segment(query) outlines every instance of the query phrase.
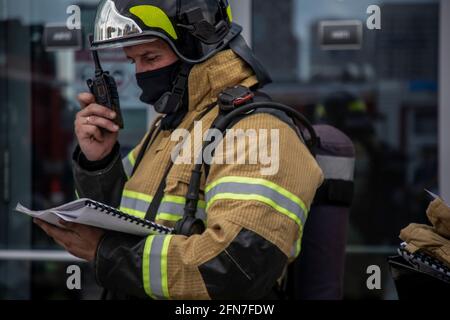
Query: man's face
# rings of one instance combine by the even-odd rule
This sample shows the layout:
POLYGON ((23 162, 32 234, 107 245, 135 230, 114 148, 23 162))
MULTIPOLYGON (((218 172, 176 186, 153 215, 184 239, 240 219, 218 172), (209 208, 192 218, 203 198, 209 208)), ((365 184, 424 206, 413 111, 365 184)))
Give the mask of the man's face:
POLYGON ((136 68, 136 73, 139 73, 156 70, 165 67, 174 63, 178 60, 178 58, 169 45, 165 41, 158 39, 156 41, 139 45, 124 48, 124 51, 131 63, 135 64, 136 68))

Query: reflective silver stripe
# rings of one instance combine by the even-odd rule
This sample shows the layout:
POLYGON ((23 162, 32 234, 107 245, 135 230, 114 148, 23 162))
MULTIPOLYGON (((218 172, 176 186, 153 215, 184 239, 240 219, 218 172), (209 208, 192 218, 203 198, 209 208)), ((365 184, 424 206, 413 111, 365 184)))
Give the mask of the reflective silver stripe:
POLYGON ((135 199, 126 197, 122 197, 121 206, 121 207, 139 211, 144 213, 144 215, 147 211, 150 205, 151 204, 143 200, 135 199))
POLYGON ((263 185, 257 184, 252 184, 238 183, 228 182, 219 184, 210 190, 206 195, 206 201, 209 205, 210 200, 215 196, 219 194, 226 193, 246 195, 259 195, 269 199, 276 203, 278 206, 282 207, 287 210, 294 214, 299 218, 303 226, 306 221, 307 215, 304 211, 301 206, 273 189, 263 185))
MULTIPOLYGON (((158 214, 169 214, 177 216, 181 219, 183 217, 184 213, 184 209, 185 205, 172 202, 163 202, 160 206, 158 210, 158 214)), ((206 213, 204 209, 202 208, 198 208, 196 217, 199 219, 206 221, 206 213)))
POLYGON ((124 170, 128 178, 130 178, 131 174, 132 174, 133 170, 134 167, 129 158, 129 156, 128 156, 124 158, 123 159, 122 161, 124 170))
POLYGON ((324 174, 325 179, 341 180, 348 181, 353 181, 354 177, 355 159, 353 158, 338 157, 318 155, 316 159, 324 174))
POLYGON ((149 267, 150 282, 151 292, 158 298, 163 298, 162 280, 161 259, 161 255, 164 242, 166 236, 155 236, 152 242, 152 245, 150 250, 149 267))
MULTIPOLYGON (((126 196, 123 196, 121 202, 121 209, 129 209, 133 211, 138 211, 140 215, 145 216, 150 206, 150 202, 143 200, 130 197, 126 196)), ((184 214, 184 209, 185 205, 183 204, 170 201, 164 201, 164 199, 159 208, 157 213, 157 219, 165 220, 164 217, 158 217, 158 216, 163 214, 172 215, 177 217, 182 218, 184 214)), ((206 214, 205 209, 199 206, 197 213, 197 218, 206 221, 206 214)))

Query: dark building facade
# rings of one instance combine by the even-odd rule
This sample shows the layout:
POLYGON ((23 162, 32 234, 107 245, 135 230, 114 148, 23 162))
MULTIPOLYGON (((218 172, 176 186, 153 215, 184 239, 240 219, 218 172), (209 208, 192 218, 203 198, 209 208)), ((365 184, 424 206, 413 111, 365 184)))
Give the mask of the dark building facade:
POLYGON ((297 80, 297 76, 299 52, 299 46, 298 41, 293 32, 293 22, 295 13, 294 0, 283 0, 282 7, 279 2, 271 0, 253 0, 253 47, 256 54, 263 64, 269 71, 272 77, 279 82, 287 82, 297 80), (274 58, 275 53, 280 58, 274 58))

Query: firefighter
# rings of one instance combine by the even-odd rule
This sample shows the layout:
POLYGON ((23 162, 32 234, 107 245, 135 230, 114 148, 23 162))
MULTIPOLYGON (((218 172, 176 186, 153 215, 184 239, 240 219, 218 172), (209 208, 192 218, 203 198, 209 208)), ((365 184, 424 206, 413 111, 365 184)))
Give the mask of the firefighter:
MULTIPOLYGON (((230 6, 226 0, 139 0, 105 0, 99 5, 95 25, 93 49, 122 48, 136 68, 137 83, 142 90, 141 100, 154 107, 162 115, 139 145, 122 160, 118 141, 119 129, 113 122, 115 115, 108 109, 95 103, 92 95, 83 92, 79 97, 82 110, 76 115, 75 128, 79 144, 73 156, 73 169, 78 197, 93 199, 120 208, 123 212, 146 219, 157 203, 154 221, 173 228, 182 218, 190 178, 195 164, 173 163, 173 151, 178 144, 170 137, 178 128, 193 133, 195 122, 201 122, 204 131, 210 128, 219 113, 217 102, 219 94, 227 88, 239 85, 257 90, 267 81, 260 66, 242 44, 241 27, 233 23, 230 6)), ((202 199, 198 204, 197 217, 205 221, 206 229, 200 234, 189 236, 181 234, 139 237, 66 223, 67 230, 57 229, 37 220, 43 229, 69 252, 94 264, 97 282, 108 291, 108 298, 197 299, 259 299, 275 297, 273 293, 287 266, 300 252, 303 227, 316 191, 323 181, 323 174, 314 158, 293 128, 276 116, 266 113, 255 113, 238 122, 232 129, 253 130, 276 130, 279 134, 278 152, 279 164, 277 172, 269 175, 262 174, 263 164, 212 163, 206 179, 202 179, 200 187, 202 199)), ((249 159, 251 148, 240 149, 231 148, 232 156, 249 159)))

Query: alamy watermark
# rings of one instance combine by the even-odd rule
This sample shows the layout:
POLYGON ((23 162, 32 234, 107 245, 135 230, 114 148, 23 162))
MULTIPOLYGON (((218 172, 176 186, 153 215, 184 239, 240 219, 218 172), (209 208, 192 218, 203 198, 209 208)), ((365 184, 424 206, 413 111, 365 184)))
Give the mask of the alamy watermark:
POLYGON ((72 290, 81 290, 81 268, 77 265, 71 265, 67 267, 66 272, 69 276, 67 277, 66 284, 67 289, 72 290))
MULTIPOLYGON (((369 16, 366 21, 366 25, 369 30, 381 30, 381 8, 377 5, 371 5, 367 8, 366 12, 369 16)), ((77 29, 77 30, 81 29, 81 8, 77 5, 71 5, 67 7, 66 12, 69 16, 66 21, 66 25, 69 30, 77 29)))
POLYGON ((372 265, 367 267, 366 273, 371 276, 369 276, 366 282, 366 285, 369 290, 381 290, 381 268, 376 265, 372 265))
POLYGON ((71 5, 67 7, 66 12, 69 16, 66 21, 66 25, 69 30, 80 30, 81 28, 81 10, 79 6, 75 5, 71 5))
POLYGON ((171 141, 178 142, 171 155, 173 163, 177 165, 188 164, 199 164, 202 162, 209 165, 220 164, 261 165, 260 171, 261 175, 268 176, 276 175, 278 173, 280 164, 280 133, 278 129, 249 129, 245 130, 241 129, 228 129, 225 136, 222 140, 222 133, 216 129, 210 129, 203 133, 202 121, 199 121, 195 123, 194 129, 192 135, 187 129, 178 129, 173 132, 171 136, 171 141), (201 152, 203 146, 205 142, 212 142, 205 149, 201 152))
POLYGON ((369 14, 370 15, 366 21, 366 25, 369 30, 381 30, 381 8, 377 5, 370 5, 367 9, 367 14, 369 14))

